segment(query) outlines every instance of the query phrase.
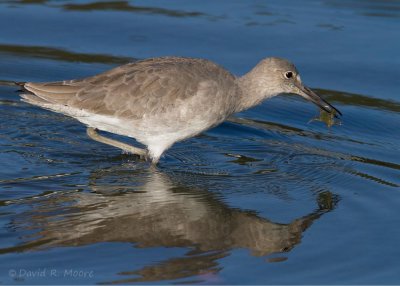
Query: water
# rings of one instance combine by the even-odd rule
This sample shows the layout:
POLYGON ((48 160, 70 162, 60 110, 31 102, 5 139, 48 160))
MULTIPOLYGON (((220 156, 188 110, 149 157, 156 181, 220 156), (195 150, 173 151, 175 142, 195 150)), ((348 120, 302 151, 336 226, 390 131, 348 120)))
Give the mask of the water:
POLYGON ((238 74, 243 74, 263 57, 274 55, 290 58, 298 66, 304 82, 314 88, 344 113, 342 123, 328 128, 324 122, 310 120, 319 116, 316 107, 295 97, 283 96, 272 99, 255 108, 239 114, 223 124, 197 137, 177 144, 164 155, 157 169, 151 169, 147 164, 87 138, 84 127, 73 119, 21 103, 13 87, 0 86, 0 282, 4 284, 78 284, 113 283, 165 284, 180 283, 203 284, 370 284, 399 284, 400 194, 400 151, 398 79, 400 75, 399 1, 250 1, 127 1, 99 2, 81 1, 12 0, 0 2, 0 80, 47 81, 76 78, 95 74, 131 60, 164 55, 176 55, 209 58, 238 74))

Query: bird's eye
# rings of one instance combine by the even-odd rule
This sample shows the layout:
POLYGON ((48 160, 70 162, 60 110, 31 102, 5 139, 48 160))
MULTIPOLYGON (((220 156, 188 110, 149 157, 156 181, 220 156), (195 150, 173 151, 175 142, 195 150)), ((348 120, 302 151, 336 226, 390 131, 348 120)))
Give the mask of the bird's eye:
POLYGON ((292 78, 293 76, 293 72, 292 71, 288 71, 285 73, 285 77, 288 79, 292 78))

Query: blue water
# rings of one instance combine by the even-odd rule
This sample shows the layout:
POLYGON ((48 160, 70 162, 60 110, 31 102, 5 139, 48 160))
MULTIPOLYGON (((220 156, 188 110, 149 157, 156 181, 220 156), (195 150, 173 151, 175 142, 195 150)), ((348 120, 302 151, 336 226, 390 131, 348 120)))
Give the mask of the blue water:
POLYGON ((344 115, 341 121, 330 127, 323 121, 318 121, 319 113, 314 105, 292 96, 280 96, 233 117, 223 124, 196 137, 176 144, 165 155, 156 169, 115 149, 90 140, 86 135, 84 126, 70 118, 31 106, 20 101, 15 87, 0 85, 0 284, 132 284, 399 284, 400 198, 400 99, 398 79, 400 75, 400 1, 313 0, 307 1, 81 1, 12 0, 0 2, 0 81, 48 81, 77 78, 96 74, 128 61, 158 56, 173 55, 207 58, 216 62, 238 75, 245 73, 266 56, 284 56, 296 64, 305 82, 338 108, 344 115))

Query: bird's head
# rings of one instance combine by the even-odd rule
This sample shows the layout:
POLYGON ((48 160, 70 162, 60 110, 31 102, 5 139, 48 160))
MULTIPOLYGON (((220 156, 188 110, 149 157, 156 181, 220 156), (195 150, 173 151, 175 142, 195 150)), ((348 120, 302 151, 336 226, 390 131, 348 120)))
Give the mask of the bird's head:
POLYGON ((311 101, 323 110, 336 116, 338 115, 342 115, 341 112, 306 86, 302 82, 298 71, 294 65, 286 59, 274 57, 270 57, 261 61, 254 69, 260 80, 259 85, 264 86, 266 97, 271 97, 271 96, 285 93, 298 95, 309 101, 311 101))

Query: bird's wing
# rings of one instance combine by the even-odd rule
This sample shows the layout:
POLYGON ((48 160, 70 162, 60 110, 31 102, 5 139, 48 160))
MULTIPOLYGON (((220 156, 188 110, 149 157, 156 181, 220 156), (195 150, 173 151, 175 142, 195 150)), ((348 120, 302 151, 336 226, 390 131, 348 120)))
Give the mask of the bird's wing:
MULTIPOLYGON (((222 76, 233 76, 220 67, 208 61, 183 58, 156 58, 128 64, 116 68, 101 74, 83 79, 57 82, 41 83, 25 83, 24 88, 42 100, 55 105, 61 105, 103 115, 110 115, 128 118, 141 118, 145 114, 164 112, 171 105, 175 105, 196 94, 201 82, 216 81, 222 76)), ((217 88, 217 84, 211 85, 217 88)))

